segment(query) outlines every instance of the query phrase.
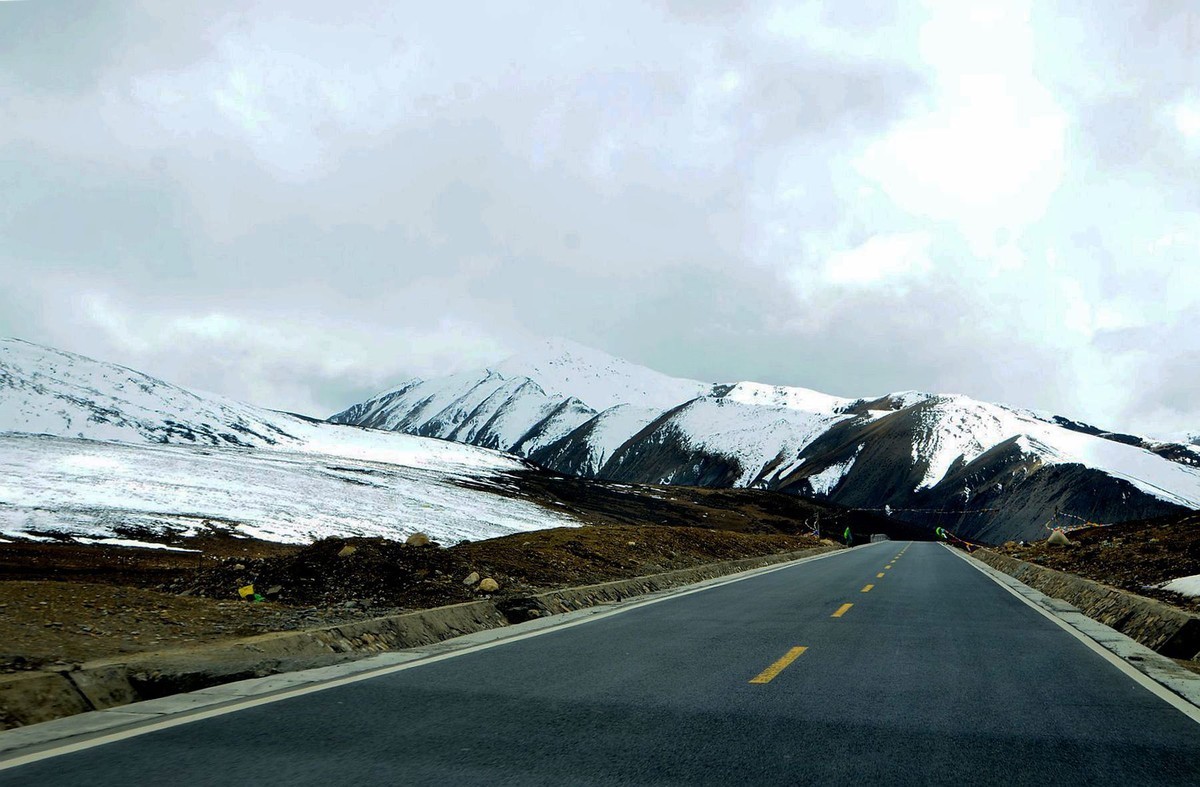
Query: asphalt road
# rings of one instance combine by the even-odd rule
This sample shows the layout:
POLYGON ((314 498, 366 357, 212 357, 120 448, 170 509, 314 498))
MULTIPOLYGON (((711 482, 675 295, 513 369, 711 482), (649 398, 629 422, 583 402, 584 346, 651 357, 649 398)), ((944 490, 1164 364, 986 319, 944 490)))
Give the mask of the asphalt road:
POLYGON ((461 656, 0 771, 0 785, 231 784, 797 784, 1200 784, 1200 725, 1138 684, 1116 667, 962 560, 935 543, 875 545, 461 656))

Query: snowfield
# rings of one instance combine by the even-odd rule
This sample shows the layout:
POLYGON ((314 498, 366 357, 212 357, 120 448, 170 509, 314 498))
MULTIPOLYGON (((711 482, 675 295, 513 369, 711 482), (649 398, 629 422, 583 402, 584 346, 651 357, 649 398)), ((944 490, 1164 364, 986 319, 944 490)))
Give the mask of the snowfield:
POLYGON ((402 538, 418 529, 441 541, 487 538, 519 531, 580 524, 531 502, 464 486, 508 488, 505 473, 530 467, 512 455, 460 443, 313 421, 183 389, 132 370, 17 340, 0 340, 0 535, 29 538, 49 531, 114 542, 121 529, 196 532, 208 521, 259 538, 296 544, 327 536, 369 535, 402 538))
MULTIPOLYGON (((448 452, 365 450, 355 459, 345 449, 336 454, 252 449, 120 444, 43 436, 0 434, 0 535, 10 538, 52 533, 112 541, 144 528, 157 532, 197 533, 211 523, 247 536, 286 543, 300 543, 331 536, 378 536, 401 539, 418 530, 443 543, 480 539, 545 528, 580 524, 530 501, 486 491, 486 487, 516 495, 501 466, 456 465, 448 452), (395 463, 406 455, 408 464, 395 463)), ((406 438, 417 444, 435 442, 406 438)))

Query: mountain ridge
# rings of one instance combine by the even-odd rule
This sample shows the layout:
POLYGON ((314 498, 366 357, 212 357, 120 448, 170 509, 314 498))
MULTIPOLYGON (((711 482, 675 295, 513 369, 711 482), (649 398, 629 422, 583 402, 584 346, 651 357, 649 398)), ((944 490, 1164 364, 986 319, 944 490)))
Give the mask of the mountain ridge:
POLYGON ((190 391, 127 368, 13 339, 0 341, 0 432, 55 435, 66 438, 275 450, 377 461, 454 473, 506 471, 539 467, 560 473, 623 483, 660 483, 776 490, 854 508, 892 512, 895 518, 930 529, 943 525, 969 538, 1000 540, 1040 537, 1048 523, 1115 522, 1200 508, 1200 448, 1105 431, 1065 417, 976 401, 964 396, 909 391, 850 399, 807 389, 750 382, 712 383, 672 378, 596 351, 550 343, 531 360, 509 359, 491 368, 428 380, 414 379, 349 408, 322 422, 190 391))
POLYGON ((1155 515, 1200 506, 1200 448, 1106 431, 1065 417, 978 401, 962 395, 909 391, 850 399, 801 388, 751 382, 711 383, 671 378, 597 351, 550 341, 527 361, 517 356, 480 372, 411 382, 399 391, 368 400, 331 416, 331 420, 457 440, 461 418, 508 424, 489 432, 487 446, 516 453, 549 470, 615 481, 765 488, 802 494, 856 507, 972 511, 1006 506, 1024 513, 1004 516, 1005 524, 996 526, 996 517, 966 514, 954 523, 965 534, 1035 538, 1055 512, 1095 522, 1155 515), (446 389, 447 380, 472 380, 488 394, 466 401, 446 389), (579 403, 552 425, 542 416, 565 403, 567 397, 579 403), (985 477, 1001 489, 994 495, 972 485, 985 477), (425 418, 429 401, 442 405, 436 418, 425 418), (515 373, 524 371, 537 375, 551 368, 550 381, 515 373), (1093 490, 1086 500, 1078 494, 1080 485, 1093 490), (613 381, 603 376, 610 369, 622 370, 613 381), (655 393, 646 400, 639 395, 648 386, 655 393), (678 398, 662 407, 667 392, 678 398), (523 380, 535 385, 522 394, 523 380), (1021 494, 1002 494, 1014 485, 1021 494))

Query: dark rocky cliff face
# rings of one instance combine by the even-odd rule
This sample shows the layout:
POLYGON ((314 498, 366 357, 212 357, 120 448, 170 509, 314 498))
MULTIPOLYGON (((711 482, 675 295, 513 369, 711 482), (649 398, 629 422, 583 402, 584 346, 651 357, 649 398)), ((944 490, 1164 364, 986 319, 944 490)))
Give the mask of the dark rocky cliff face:
POLYGON ((691 446, 686 436, 666 422, 630 441, 612 456, 597 475, 602 478, 616 481, 661 483, 709 487, 731 487, 744 473, 743 467, 734 459, 696 450, 691 446))

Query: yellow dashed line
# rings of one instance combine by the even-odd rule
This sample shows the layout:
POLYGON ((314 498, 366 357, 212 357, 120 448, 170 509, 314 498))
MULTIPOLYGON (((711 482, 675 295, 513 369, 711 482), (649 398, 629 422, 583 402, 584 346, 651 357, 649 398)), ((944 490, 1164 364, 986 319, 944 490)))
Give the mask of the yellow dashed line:
POLYGON ((885 566, 885 570, 892 568, 892 564, 889 564, 885 566))
POLYGON ((873 589, 874 585, 872 584, 868 584, 864 586, 864 588, 859 592, 866 593, 873 589))
POLYGON ((748 682, 752 684, 767 684, 808 649, 804 646, 798 646, 792 648, 783 656, 754 678, 748 682))
POLYGON ((877 574, 877 578, 882 578, 886 575, 885 574, 881 572, 877 574))
POLYGON ((830 617, 838 618, 842 617, 853 605, 852 603, 845 603, 839 607, 837 611, 836 610, 830 617))

